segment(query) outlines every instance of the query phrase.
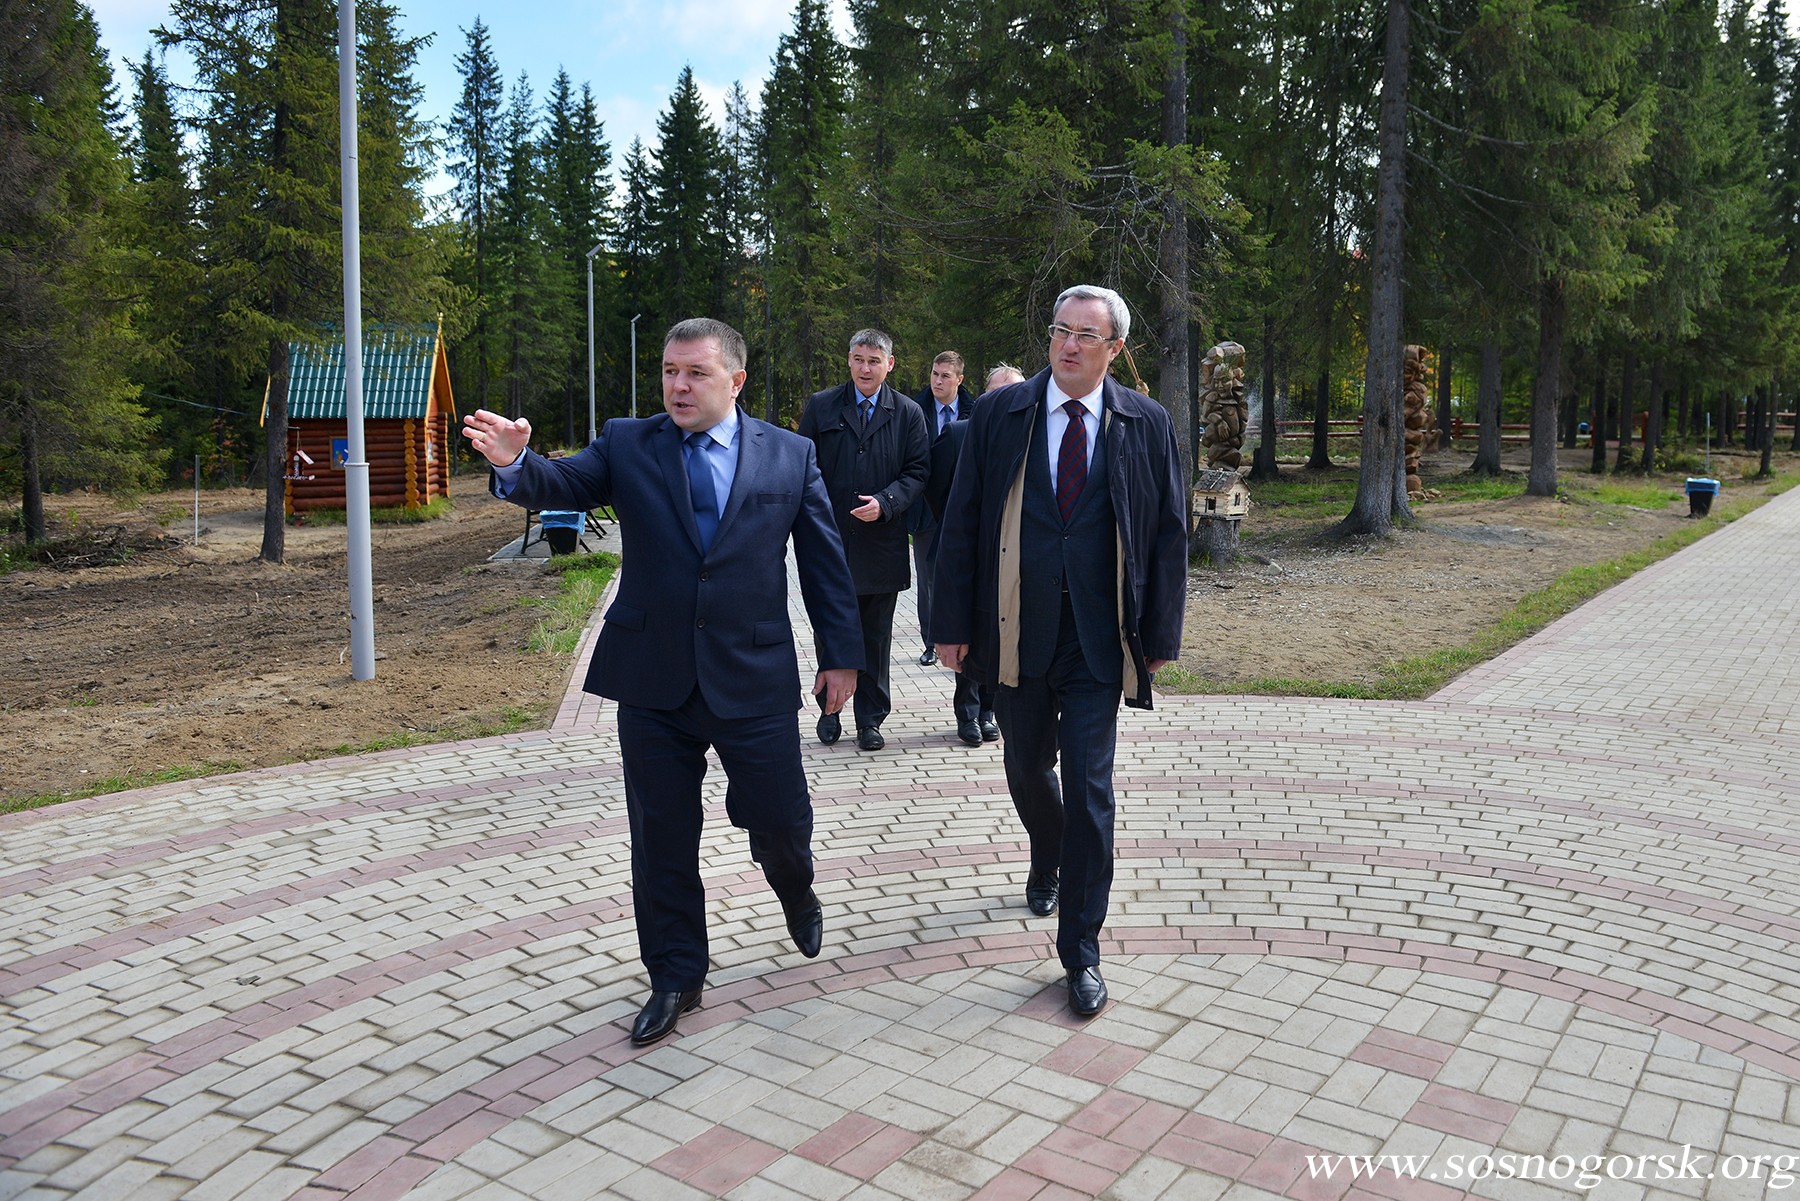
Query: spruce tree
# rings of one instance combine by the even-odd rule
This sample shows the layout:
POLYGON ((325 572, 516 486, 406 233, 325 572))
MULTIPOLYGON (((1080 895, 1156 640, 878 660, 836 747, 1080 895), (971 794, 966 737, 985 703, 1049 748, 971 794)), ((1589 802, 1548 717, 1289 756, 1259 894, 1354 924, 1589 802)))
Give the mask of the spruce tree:
POLYGON ((781 37, 762 95, 762 159, 768 169, 761 198, 767 222, 766 273, 769 303, 775 318, 771 349, 781 374, 795 382, 796 395, 803 398, 842 370, 841 342, 850 331, 834 326, 878 321, 877 314, 836 319, 835 302, 846 281, 842 223, 832 217, 839 207, 828 202, 835 175, 843 169, 843 128, 846 104, 846 54, 834 37, 823 0, 799 0, 792 29, 781 37))
POLYGON ((662 324, 715 313, 723 306, 713 266, 718 262, 724 240, 720 219, 723 206, 722 150, 718 128, 712 123, 689 66, 682 69, 667 108, 658 118, 658 141, 647 209, 649 241, 659 262, 661 289, 655 299, 662 324))
POLYGON ((623 392, 626 398, 633 396, 634 381, 646 377, 642 367, 647 358, 652 333, 666 327, 654 305, 661 286, 661 265, 656 255, 651 224, 652 170, 642 140, 634 138, 627 152, 623 174, 624 199, 619 221, 617 264, 619 275, 619 308, 616 318, 619 328, 636 328, 640 334, 636 359, 627 358, 623 392))
POLYGON ((148 442, 154 425, 135 402, 138 390, 125 375, 140 347, 132 324, 130 263, 120 245, 121 216, 130 182, 123 153, 109 125, 113 112, 112 85, 91 12, 73 0, 48 0, 40 4, 0 6, 0 231, 0 399, 0 443, 16 465, 5 468, 7 483, 21 495, 22 529, 27 542, 43 542, 47 533, 42 494, 46 482, 130 488, 151 482, 158 456, 148 442))
POLYGON ((490 227, 495 209, 504 153, 501 122, 504 99, 504 83, 484 25, 478 16, 470 29, 464 31, 467 45, 456 61, 464 87, 449 121, 449 173, 454 181, 453 194, 463 235, 462 282, 470 291, 473 320, 467 347, 460 348, 456 358, 473 360, 459 372, 457 391, 468 408, 488 406, 494 355, 493 311, 495 306, 490 293, 490 227))

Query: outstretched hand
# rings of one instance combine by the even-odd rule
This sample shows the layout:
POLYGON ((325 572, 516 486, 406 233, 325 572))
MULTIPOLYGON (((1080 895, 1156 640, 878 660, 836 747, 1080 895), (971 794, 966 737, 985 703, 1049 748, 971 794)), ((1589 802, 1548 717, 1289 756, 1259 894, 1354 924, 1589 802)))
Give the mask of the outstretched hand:
POLYGON ((479 409, 464 418, 462 433, 470 442, 474 449, 495 466, 507 467, 518 459, 528 445, 532 430, 527 419, 510 420, 484 409, 479 409))

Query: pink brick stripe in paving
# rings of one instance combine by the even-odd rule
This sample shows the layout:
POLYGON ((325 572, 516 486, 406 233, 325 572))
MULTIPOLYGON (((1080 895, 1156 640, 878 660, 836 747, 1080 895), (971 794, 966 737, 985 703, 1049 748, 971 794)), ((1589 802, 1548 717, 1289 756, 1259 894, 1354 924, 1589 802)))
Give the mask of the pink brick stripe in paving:
MULTIPOLYGON (((9 923, 0 932, 0 1198, 921 1198, 1418 1198, 1537 1195, 1518 1182, 1451 1180, 1445 1166, 1481 1153, 1650 1156, 1684 1147, 1725 1164, 1800 1152, 1800 819, 1800 501, 1789 495, 1627 582, 1424 703, 1178 697, 1121 721, 1117 877, 1104 950, 1113 1004, 1088 1024, 1067 1014, 1047 922, 1021 906, 1024 849, 993 748, 955 742, 945 673, 913 664, 911 594, 901 597, 888 750, 808 747, 828 945, 818 961, 799 958, 742 842, 714 811, 704 840, 714 966, 704 1003, 664 1045, 634 1050, 623 1036, 641 998, 611 710, 574 689, 551 731, 169 785, 0 820, 9 923), (1421 1155, 1437 1175, 1320 1176, 1319 1155, 1421 1155)), ((1609 1183, 1634 1197, 1764 1195, 1722 1178, 1609 1183)))

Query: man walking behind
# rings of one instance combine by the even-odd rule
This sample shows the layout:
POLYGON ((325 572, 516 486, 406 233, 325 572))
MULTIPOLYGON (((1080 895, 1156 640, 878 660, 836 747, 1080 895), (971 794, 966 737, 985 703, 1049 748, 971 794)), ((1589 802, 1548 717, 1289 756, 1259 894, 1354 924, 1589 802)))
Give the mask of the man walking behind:
POLYGON ((1107 370, 1126 342, 1130 314, 1121 296, 1109 289, 1084 285, 1065 290, 1054 305, 1047 371, 983 398, 971 420, 939 532, 931 633, 943 664, 1000 685, 996 705, 1008 787, 1031 844, 1025 899, 1033 912, 1044 917, 1061 907, 1056 941, 1074 1014, 1092 1017, 1106 1002, 1097 941, 1105 921, 1113 872, 1113 766, 1119 703, 1150 708, 1153 672, 1179 655, 1186 582, 1185 496, 1172 424, 1160 405, 1112 380, 1107 370))
MULTIPOLYGON (((929 443, 920 406, 885 383, 894 365, 892 338, 880 331, 866 328, 851 336, 848 359, 851 378, 845 384, 815 393, 806 403, 797 432, 813 441, 855 587, 862 628, 864 668, 858 675, 852 706, 859 749, 876 752, 886 744, 880 728, 891 709, 889 674, 893 616, 897 594, 911 584, 905 514, 920 496, 927 480, 929 443)), ((816 731, 821 743, 834 744, 842 734, 839 715, 827 709, 818 720, 816 731)))

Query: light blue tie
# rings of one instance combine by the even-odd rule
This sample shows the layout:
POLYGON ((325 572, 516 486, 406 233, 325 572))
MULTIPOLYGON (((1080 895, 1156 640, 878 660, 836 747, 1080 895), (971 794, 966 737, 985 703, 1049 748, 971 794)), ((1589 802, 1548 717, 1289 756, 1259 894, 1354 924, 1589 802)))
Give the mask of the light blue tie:
POLYGON ((713 474, 706 459, 707 453, 714 441, 709 432, 695 432, 686 437, 689 452, 686 458, 686 466, 695 518, 703 553, 709 551, 720 520, 713 474))

